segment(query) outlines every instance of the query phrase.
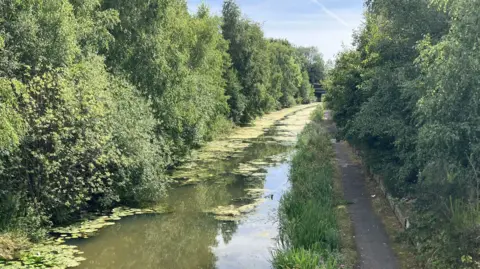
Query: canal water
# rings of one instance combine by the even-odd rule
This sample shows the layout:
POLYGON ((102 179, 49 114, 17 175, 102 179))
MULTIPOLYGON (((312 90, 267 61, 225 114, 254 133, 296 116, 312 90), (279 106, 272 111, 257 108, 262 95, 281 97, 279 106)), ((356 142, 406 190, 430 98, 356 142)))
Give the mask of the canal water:
POLYGON ((296 111, 277 121, 275 125, 263 130, 264 134, 259 137, 247 139, 241 137, 233 138, 218 149, 199 153, 172 174, 176 186, 169 191, 169 195, 163 203, 168 204, 171 209, 171 213, 153 215, 138 215, 127 217, 108 227, 101 230, 97 236, 87 239, 78 239, 70 243, 78 246, 86 259, 79 268, 92 269, 150 269, 187 269, 210 268, 227 269, 254 268, 265 269, 270 268, 271 252, 275 247, 278 230, 277 211, 282 194, 288 189, 289 158, 298 134, 309 121, 309 116, 316 106, 309 106, 303 109, 296 111), (224 150, 227 146, 232 150, 224 150))

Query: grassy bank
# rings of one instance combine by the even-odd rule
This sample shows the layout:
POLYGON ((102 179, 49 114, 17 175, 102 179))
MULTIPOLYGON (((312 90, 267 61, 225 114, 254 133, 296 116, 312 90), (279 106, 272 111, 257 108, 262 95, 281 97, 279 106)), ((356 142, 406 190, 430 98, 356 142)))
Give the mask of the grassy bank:
POLYGON ((343 236, 350 231, 348 217, 344 211, 343 200, 338 191, 339 187, 333 150, 329 135, 321 123, 322 111, 318 110, 313 117, 313 122, 308 125, 299 137, 296 153, 293 158, 290 174, 292 188, 282 199, 279 211, 280 221, 280 248, 274 253, 273 266, 279 269, 296 268, 311 269, 349 268, 352 264, 353 256, 352 245, 347 242, 348 236, 343 236))

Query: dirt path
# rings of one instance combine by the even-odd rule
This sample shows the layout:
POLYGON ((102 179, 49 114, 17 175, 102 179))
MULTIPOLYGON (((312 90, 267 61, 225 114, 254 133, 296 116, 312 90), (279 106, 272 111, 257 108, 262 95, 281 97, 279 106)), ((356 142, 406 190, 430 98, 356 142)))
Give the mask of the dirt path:
POLYGON ((359 164, 355 164, 351 157, 352 153, 350 148, 344 143, 336 143, 334 146, 341 173, 345 199, 351 203, 348 208, 350 216, 353 223, 355 234, 355 239, 359 256, 359 264, 356 268, 367 269, 394 269, 399 268, 396 257, 390 245, 389 238, 381 221, 372 208, 370 197, 365 186, 365 179, 361 168, 359 164))

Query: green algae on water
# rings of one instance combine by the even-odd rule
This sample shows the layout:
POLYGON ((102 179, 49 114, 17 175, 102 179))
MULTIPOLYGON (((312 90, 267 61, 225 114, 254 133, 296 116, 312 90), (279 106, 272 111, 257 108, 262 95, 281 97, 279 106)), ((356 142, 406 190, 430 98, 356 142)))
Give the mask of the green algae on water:
POLYGON ((12 261, 0 260, 0 267, 7 269, 53 268, 63 269, 68 268, 77 267, 84 258, 80 256, 83 253, 77 249, 76 246, 66 245, 64 244, 64 240, 59 240, 54 238, 50 238, 40 244, 36 244, 27 250, 21 251, 20 252, 17 259, 12 261))
POLYGON ((168 207, 161 205, 156 208, 136 209, 137 208, 120 207, 113 209, 111 214, 107 216, 101 216, 65 227, 59 227, 52 229, 52 233, 57 234, 66 239, 87 238, 93 235, 103 228, 115 224, 114 221, 119 220, 123 217, 141 214, 157 214, 170 212, 169 211, 168 207))
POLYGON ((159 205, 154 208, 139 209, 124 207, 120 207, 113 209, 111 214, 107 216, 99 216, 65 227, 58 227, 51 230, 52 234, 59 236, 51 237, 41 243, 34 245, 28 249, 20 252, 14 260, 0 260, 0 268, 13 269, 48 268, 55 268, 59 269, 70 268, 79 266, 81 261, 86 260, 80 256, 83 253, 77 249, 76 246, 66 245, 65 241, 69 239, 86 238, 93 236, 101 229, 107 226, 114 225, 116 220, 129 216, 143 214, 154 214, 167 213, 172 212, 170 208, 164 205, 159 205))

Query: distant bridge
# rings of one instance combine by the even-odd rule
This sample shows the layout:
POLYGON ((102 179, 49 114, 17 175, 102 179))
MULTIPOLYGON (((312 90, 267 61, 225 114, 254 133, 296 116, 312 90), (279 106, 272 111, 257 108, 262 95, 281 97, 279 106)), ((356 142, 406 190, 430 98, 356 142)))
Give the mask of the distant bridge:
POLYGON ((321 85, 317 83, 313 84, 315 92, 314 93, 318 100, 319 101, 323 100, 322 99, 322 96, 326 94, 327 92, 327 91, 323 89, 321 85))

